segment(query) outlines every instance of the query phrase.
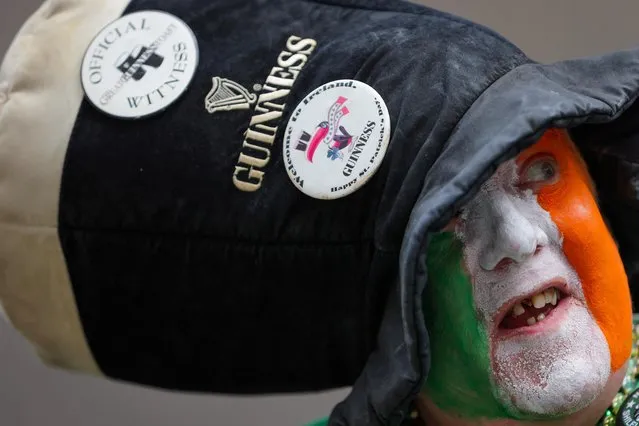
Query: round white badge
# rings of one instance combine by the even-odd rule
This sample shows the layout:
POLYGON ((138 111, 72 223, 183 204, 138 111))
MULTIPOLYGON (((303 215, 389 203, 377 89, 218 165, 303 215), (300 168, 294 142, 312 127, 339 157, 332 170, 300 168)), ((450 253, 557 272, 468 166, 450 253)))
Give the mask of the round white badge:
POLYGON ((123 16, 106 26, 94 39, 86 51, 81 70, 82 85, 87 98, 98 109, 114 117, 131 119, 145 117, 163 110, 173 103, 185 92, 195 73, 199 59, 198 43, 196 37, 186 23, 171 14, 158 11, 140 11, 123 16))
POLYGON ((353 193, 365 184, 376 172, 381 164, 387 149, 391 133, 389 113, 385 103, 379 94, 367 84, 353 80, 338 80, 326 84, 316 89, 306 96, 293 112, 288 124, 284 137, 283 153, 286 170, 294 185, 305 194, 318 199, 337 199, 353 193))

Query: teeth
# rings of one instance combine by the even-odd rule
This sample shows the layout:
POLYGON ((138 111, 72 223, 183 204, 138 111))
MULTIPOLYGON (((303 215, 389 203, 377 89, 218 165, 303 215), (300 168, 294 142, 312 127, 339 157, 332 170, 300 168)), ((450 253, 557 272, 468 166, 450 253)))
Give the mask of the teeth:
POLYGON ((545 293, 539 293, 532 297, 532 302, 534 307, 538 309, 542 308, 545 306, 546 302, 546 298, 544 294, 545 293))
MULTIPOLYGON (((515 318, 525 313, 526 311, 526 306, 530 307, 533 306, 537 309, 543 308, 548 304, 556 305, 560 297, 559 290, 553 287, 546 290, 533 296, 529 299, 526 299, 514 305, 511 311, 511 315, 515 318)), ((546 319, 546 314, 540 313, 535 317, 531 317, 526 320, 527 324, 531 326, 546 319)))
POLYGON ((544 291, 545 301, 546 304, 548 304, 552 302, 553 296, 555 289, 553 288, 551 288, 544 291))

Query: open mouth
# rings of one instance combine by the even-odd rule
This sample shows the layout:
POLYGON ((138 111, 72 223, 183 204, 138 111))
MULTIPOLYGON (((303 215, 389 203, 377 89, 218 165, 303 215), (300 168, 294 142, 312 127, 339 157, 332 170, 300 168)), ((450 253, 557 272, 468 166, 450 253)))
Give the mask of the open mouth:
POLYGON ((560 288, 553 286, 544 289, 533 295, 517 301, 508 310, 499 324, 499 328, 504 329, 515 329, 534 326, 539 323, 547 319, 550 314, 556 309, 561 300, 568 297, 560 288))

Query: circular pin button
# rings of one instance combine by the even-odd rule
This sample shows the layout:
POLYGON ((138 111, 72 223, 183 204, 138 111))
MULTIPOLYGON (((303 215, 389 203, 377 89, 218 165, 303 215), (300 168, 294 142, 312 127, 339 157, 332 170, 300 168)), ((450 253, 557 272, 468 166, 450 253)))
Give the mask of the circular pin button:
POLYGON ((175 16, 162 11, 141 11, 125 15, 111 23, 101 30, 88 47, 83 60, 81 72, 82 85, 87 98, 100 111, 117 118, 132 119, 145 117, 160 112, 172 104, 186 91, 192 80, 198 64, 199 56, 197 39, 187 24, 175 16))
POLYGON ((290 179, 299 190, 312 197, 326 200, 344 197, 358 190, 377 172, 383 160, 390 140, 391 126, 388 109, 380 94, 367 84, 354 80, 339 80, 324 84, 309 93, 293 111, 284 135, 283 153, 285 166, 290 179))

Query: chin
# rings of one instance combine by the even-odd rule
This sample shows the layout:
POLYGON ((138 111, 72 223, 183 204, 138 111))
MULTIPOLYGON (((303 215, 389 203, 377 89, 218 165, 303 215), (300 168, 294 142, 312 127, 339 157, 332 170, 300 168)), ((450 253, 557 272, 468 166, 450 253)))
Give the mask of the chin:
POLYGON ((527 415, 528 420, 519 420, 522 416, 512 415, 508 418, 468 418, 460 417, 457 413, 443 411, 425 394, 418 396, 417 405, 420 416, 428 425, 451 426, 546 426, 557 426, 561 425, 570 426, 582 425, 587 426, 595 425, 608 408, 613 398, 621 386, 628 363, 611 375, 606 385, 597 398, 586 407, 572 414, 567 414, 550 419, 548 415, 527 415), (561 416, 560 420, 555 419, 561 416))
POLYGON ((514 418, 547 419, 568 416, 585 409, 601 396, 607 386, 612 374, 610 367, 610 353, 607 342, 601 330, 584 304, 577 299, 565 294, 562 298, 547 311, 540 321, 520 327, 498 328, 491 333, 491 358, 495 396, 514 418))

